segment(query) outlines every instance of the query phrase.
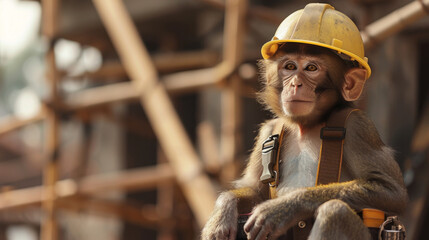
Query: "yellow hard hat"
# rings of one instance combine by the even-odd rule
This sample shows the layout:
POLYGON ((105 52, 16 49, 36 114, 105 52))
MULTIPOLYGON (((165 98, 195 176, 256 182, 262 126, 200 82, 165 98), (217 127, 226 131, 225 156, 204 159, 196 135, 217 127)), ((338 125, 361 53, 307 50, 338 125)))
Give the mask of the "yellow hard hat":
POLYGON ((305 8, 297 11, 288 16, 279 26, 272 40, 266 43, 262 47, 261 52, 264 59, 268 59, 275 54, 278 49, 280 44, 289 42, 309 44, 328 48, 336 51, 341 54, 349 56, 351 60, 356 60, 361 66, 367 70, 367 79, 371 74, 371 69, 368 64, 368 60, 364 55, 364 47, 360 32, 352 20, 342 13, 335 10, 330 4, 312 3, 305 6, 305 8))

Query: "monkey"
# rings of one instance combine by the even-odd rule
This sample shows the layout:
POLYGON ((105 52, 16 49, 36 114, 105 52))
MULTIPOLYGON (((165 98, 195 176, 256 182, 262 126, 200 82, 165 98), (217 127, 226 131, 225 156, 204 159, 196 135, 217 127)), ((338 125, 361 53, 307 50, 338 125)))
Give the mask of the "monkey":
POLYGON ((343 159, 340 182, 315 186, 321 141, 319 134, 332 110, 353 106, 353 102, 361 96, 368 73, 366 69, 354 60, 330 49, 309 44, 288 42, 280 45, 273 57, 259 61, 264 88, 259 94, 259 100, 276 117, 262 124, 242 177, 235 182, 232 190, 221 193, 217 200, 212 214, 202 231, 202 240, 232 240, 236 238, 237 230, 237 220, 239 213, 252 212, 244 227, 248 239, 254 240, 269 239, 277 239, 303 219, 314 217, 315 221, 308 239, 370 239, 369 231, 356 213, 364 208, 380 209, 388 214, 397 214, 403 211, 407 202, 407 194, 400 169, 394 158, 394 151, 383 143, 372 121, 361 111, 355 111, 351 113, 346 124, 347 136, 344 141, 343 159), (261 158, 262 144, 272 133, 274 127, 279 121, 284 124, 286 133, 280 145, 280 180, 277 190, 277 199, 268 199, 268 186, 258 181, 262 171, 261 158))

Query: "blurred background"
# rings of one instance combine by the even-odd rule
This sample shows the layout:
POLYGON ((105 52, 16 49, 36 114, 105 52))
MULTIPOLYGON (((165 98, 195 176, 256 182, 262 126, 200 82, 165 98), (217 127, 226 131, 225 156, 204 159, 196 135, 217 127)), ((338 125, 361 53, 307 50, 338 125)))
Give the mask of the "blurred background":
MULTIPOLYGON (((254 98, 261 87, 257 65, 262 44, 271 39, 279 23, 292 12, 305 6, 310 1, 286 0, 71 0, 0 0, 0 240, 101 239, 151 240, 198 239, 201 227, 208 218, 218 193, 230 186, 231 181, 239 177, 251 149, 260 124, 272 117, 254 98)), ((425 239, 424 227, 429 224, 428 200, 429 180, 429 74, 428 70, 429 58, 429 0, 338 0, 325 1, 354 20, 361 31, 373 73, 358 104, 374 121, 385 143, 394 148, 410 195, 408 209, 400 218, 407 228, 407 239, 425 239)))

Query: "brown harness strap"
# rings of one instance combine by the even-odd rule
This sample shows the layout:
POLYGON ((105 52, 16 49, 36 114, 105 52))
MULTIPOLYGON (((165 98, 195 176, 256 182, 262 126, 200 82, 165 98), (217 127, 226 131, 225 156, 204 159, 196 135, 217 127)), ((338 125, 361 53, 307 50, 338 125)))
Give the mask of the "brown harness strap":
MULTIPOLYGON (((346 131, 345 124, 351 112, 358 110, 359 109, 346 108, 341 110, 332 112, 326 123, 326 126, 321 129, 320 136, 322 140, 321 148, 319 158, 318 173, 317 171, 316 185, 327 184, 337 182, 339 182, 340 178, 343 153, 343 147, 346 131)), ((314 219, 310 218, 299 222, 297 226, 293 227, 293 240, 304 240, 308 238, 314 222, 314 219), (303 228, 302 223, 306 223, 303 228)))
POLYGON ((348 118, 353 111, 357 111, 358 109, 346 108, 339 111, 334 111, 330 116, 327 122, 326 121, 326 126, 322 128, 320 133, 320 137, 322 141, 320 152, 318 170, 317 174, 316 185, 327 184, 337 182, 339 182, 340 178, 343 155, 343 146, 346 133, 345 125, 348 118))

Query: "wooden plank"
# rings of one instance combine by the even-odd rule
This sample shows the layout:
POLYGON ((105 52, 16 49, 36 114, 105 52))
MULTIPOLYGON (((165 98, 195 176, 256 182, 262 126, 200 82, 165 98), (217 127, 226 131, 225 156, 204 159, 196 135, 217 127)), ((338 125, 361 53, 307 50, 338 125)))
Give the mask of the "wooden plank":
POLYGON ((86 177, 76 183, 77 185, 76 193, 83 194, 93 194, 116 190, 127 191, 142 190, 155 187, 160 184, 168 183, 174 180, 175 175, 169 164, 159 164, 157 166, 135 169, 107 174, 91 176, 86 177))
MULTIPOLYGON (((73 196, 77 194, 84 195, 91 195, 103 193, 111 191, 129 191, 150 189, 160 184, 168 183, 174 181, 175 175, 169 164, 158 164, 160 165, 150 167, 140 168, 124 171, 105 174, 96 175, 85 177, 78 181, 71 179, 67 179, 56 182, 55 187, 57 191, 57 198, 64 198, 73 196)), ((39 204, 47 198, 46 192, 49 190, 44 186, 39 186, 35 187, 8 191, 6 192, 0 193, 0 210, 21 207, 30 205, 39 204)))
POLYGON ((220 63, 212 68, 201 69, 195 70, 185 71, 164 76, 161 80, 167 90, 172 93, 180 93, 189 92, 212 86, 224 86, 226 77, 227 77, 234 71, 234 66, 224 60, 220 63))
POLYGON ((39 113, 32 117, 24 119, 11 115, 3 117, 0 120, 0 135, 2 135, 21 128, 26 126, 30 124, 39 122, 45 119, 46 117, 45 111, 41 110, 39 113))
POLYGON ((155 54, 153 57, 153 61, 156 68, 159 72, 163 72, 182 71, 192 69, 201 68, 205 68, 213 66, 219 61, 219 57, 217 53, 213 51, 207 50, 202 50, 198 51, 177 52, 171 53, 155 54))
POLYGON ((221 137, 221 161, 223 166, 222 173, 222 182, 227 184, 237 178, 238 170, 235 163, 239 160, 238 156, 242 149, 242 133, 241 129, 242 123, 242 101, 241 97, 238 93, 238 89, 241 84, 239 77, 231 77, 229 82, 230 86, 222 91, 221 102, 222 100, 221 137))
POLYGON ((158 79, 157 72, 145 47, 139 36, 138 32, 121 0, 93 0, 94 3, 103 23, 107 30, 126 70, 132 81, 135 88, 141 95, 141 103, 145 110, 157 136, 177 176, 178 181, 201 227, 209 217, 216 198, 216 193, 208 177, 202 170, 201 163, 177 115, 165 89, 158 79))
MULTIPOLYGON (((237 170, 234 164, 241 149, 241 126, 242 104, 241 98, 238 92, 242 81, 238 76, 234 75, 227 80, 228 87, 223 89, 221 99, 222 103, 221 132, 221 159, 224 166, 222 173, 222 178, 223 182, 230 182, 237 177, 237 170)), ((225 61, 236 70, 241 63, 243 56, 243 52, 246 24, 247 0, 226 0, 226 10, 224 36, 224 49, 223 56, 225 61)))
POLYGON ((130 82, 122 82, 120 83, 115 83, 97 87, 87 89, 72 93, 65 97, 64 102, 65 110, 70 111, 84 110, 85 109, 102 105, 123 102, 134 100, 134 101, 139 98, 139 94, 134 87, 130 82))
POLYGON ((247 10, 247 0, 226 0, 225 20, 223 46, 223 58, 227 65, 231 65, 235 70, 242 61, 244 41, 246 25, 245 23, 247 10))
MULTIPOLYGON (((157 189, 157 199, 156 210, 158 218, 164 223, 158 232, 157 236, 157 240, 169 240, 174 239, 174 227, 175 229, 174 220, 174 213, 175 201, 177 201, 174 195, 175 191, 175 187, 173 182, 170 183, 159 185, 157 189)), ((158 164, 164 164, 168 161, 165 155, 160 148, 158 150, 158 164)))
POLYGON ((59 2, 58 0, 43 0, 41 1, 42 9, 42 34, 45 36, 49 39, 56 37, 58 25, 57 20, 58 20, 58 16, 59 2))
POLYGON ((378 43, 400 31, 409 25, 420 19, 428 14, 429 4, 429 0, 416 0, 376 21, 368 25, 365 29, 361 31, 361 35, 366 49, 373 47, 378 43))
MULTIPOLYGON (((45 216, 42 222, 40 234, 42 240, 56 240, 58 237, 58 230, 55 205, 56 194, 55 185, 58 178, 58 169, 59 135, 59 116, 54 108, 48 108, 46 111, 45 132, 45 151, 48 159, 45 162, 43 176, 45 191, 42 193, 45 195, 42 207, 45 212, 45 216)), ((56 67, 54 47, 55 40, 58 29, 58 12, 60 1, 58 0, 43 0, 42 3, 42 29, 43 35, 48 39, 48 50, 45 58, 46 64, 46 76, 49 88, 49 95, 48 100, 49 104, 59 103, 58 82, 59 75, 56 67)))
MULTIPOLYGON (((108 104, 122 102, 133 101, 140 99, 141 95, 131 82, 120 82, 96 87, 83 90, 69 94, 64 100, 63 108, 67 111, 76 111, 108 104)), ((221 85, 223 80, 231 73, 232 68, 227 66, 223 63, 213 68, 194 70, 171 74, 164 76, 161 80, 167 91, 174 94, 195 91, 195 90, 216 85, 221 85)), ((0 135, 2 127, 0 122, 0 135)))
MULTIPOLYGON (((199 51, 192 51, 168 53, 156 54, 153 58, 155 67, 160 72, 170 72, 192 70, 190 69, 206 68, 214 66, 219 61, 219 57, 216 52, 207 50, 203 50, 199 51), (180 62, 176 60, 180 58, 180 62)), ((86 72, 81 75, 72 76, 71 78, 78 80, 85 77, 91 79, 91 81, 104 81, 107 79, 116 81, 127 78, 127 74, 123 66, 120 62, 110 61, 105 63, 95 72, 86 72)))
MULTIPOLYGON (((122 82, 120 83, 114 83, 106 85, 83 90, 69 94, 64 101, 64 110, 69 111, 76 111, 98 106, 120 102, 133 101, 140 99, 141 95, 131 82, 122 82)), ((220 85, 225 78, 230 74, 232 68, 228 67, 223 63, 213 68, 194 70, 171 74, 164 76, 161 80, 167 91, 171 93, 181 93, 188 92, 215 85, 220 85)), ((0 123, 0 135, 2 127, 0 123)))
MULTIPOLYGON (((269 8, 264 7, 260 6, 250 6, 248 10, 249 14, 252 18, 256 18, 273 24, 277 26, 282 22, 284 18, 277 16, 276 12, 269 8)), ((203 3, 204 2, 218 8, 222 9, 226 8, 226 6, 225 1, 221 0, 203 0, 203 3)))
POLYGON ((58 207, 66 210, 77 211, 84 211, 88 213, 103 216, 119 218, 128 222, 142 226, 149 227, 154 229, 161 228, 166 223, 159 218, 157 212, 154 206, 135 206, 130 203, 123 203, 111 200, 90 198, 83 196, 76 196, 72 198, 62 199, 58 202, 58 207))

